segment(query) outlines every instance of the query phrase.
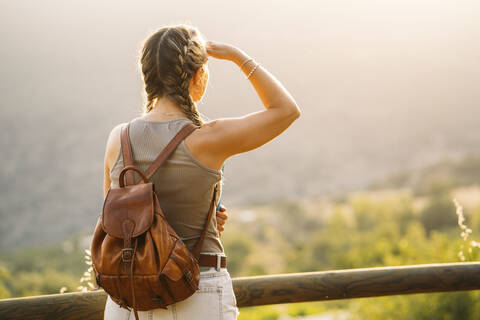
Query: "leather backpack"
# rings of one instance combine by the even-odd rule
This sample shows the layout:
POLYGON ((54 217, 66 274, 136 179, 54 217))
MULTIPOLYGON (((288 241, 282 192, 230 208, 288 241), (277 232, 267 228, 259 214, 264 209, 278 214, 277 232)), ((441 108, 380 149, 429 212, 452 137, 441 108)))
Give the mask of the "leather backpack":
MULTIPOLYGON (((160 206, 153 184, 149 179, 175 149, 182 140, 199 127, 189 122, 178 132, 144 173, 133 165, 132 153, 129 136, 129 122, 121 129, 121 146, 124 164, 119 176, 119 188, 110 188, 105 198, 101 215, 95 228, 91 246, 92 263, 97 284, 105 290, 116 303, 125 308, 133 310, 138 320, 137 310, 143 311, 159 308, 165 308, 169 305, 186 299, 198 289, 200 274, 199 262, 201 249, 207 229, 215 209, 217 186, 215 186, 210 207, 202 234, 191 252, 169 224, 160 206), (140 181, 136 182, 134 172, 140 175, 140 181)), ((227 264, 222 258, 222 267, 227 264)))

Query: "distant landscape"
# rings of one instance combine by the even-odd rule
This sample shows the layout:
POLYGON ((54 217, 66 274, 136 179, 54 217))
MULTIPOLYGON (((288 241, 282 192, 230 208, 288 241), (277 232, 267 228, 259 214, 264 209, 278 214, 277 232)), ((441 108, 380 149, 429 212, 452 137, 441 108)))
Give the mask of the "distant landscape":
MULTIPOLYGON (((445 262, 477 261, 480 257, 480 186, 477 177, 480 170, 480 156, 470 156, 454 161, 445 161, 413 171, 396 173, 385 179, 372 183, 367 190, 326 196, 280 200, 270 204, 233 207, 222 238, 228 258, 228 269, 232 277, 295 272, 301 272, 445 262), (460 212, 453 199, 463 208, 464 221, 459 223, 460 212), (471 229, 472 233, 462 237, 461 225, 471 229)), ((480 295, 478 291, 426 294, 276 305, 240 309, 240 320, 270 320, 293 319, 316 315, 337 319, 450 319, 475 320, 480 312, 480 295)), ((95 289, 95 283, 88 270, 88 258, 89 234, 70 236, 56 244, 41 247, 37 246, 4 253, 0 259, 0 298, 14 297, 95 289)))
MULTIPOLYGON (((355 1, 305 2, 302 6, 285 1, 273 15, 269 14, 272 2, 255 3, 258 13, 247 10, 249 1, 234 13, 217 3, 223 15, 212 16, 212 9, 193 2, 180 14, 173 3, 163 3, 160 10, 148 10, 136 5, 110 1, 70 3, 59 1, 41 2, 3 2, 0 23, 3 31, 0 55, 1 80, 0 93, 0 141, 2 166, 0 170, 0 252, 42 244, 54 244, 73 234, 84 234, 92 231, 102 203, 103 156, 107 135, 114 126, 137 116, 142 104, 142 85, 137 63, 138 47, 149 32, 164 23, 183 21, 190 16, 207 38, 236 44, 261 63, 282 82, 298 102, 304 114, 285 133, 257 150, 228 159, 225 166, 224 204, 231 209, 266 204, 274 204, 280 200, 329 195, 365 189, 371 184, 402 170, 412 170, 444 160, 451 161, 477 151, 480 144, 479 109, 480 46, 477 16, 478 2, 466 1, 461 5, 431 2, 376 3, 372 10, 355 1), (257 22, 258 14, 266 20, 257 22)), ((210 83, 205 97, 198 108, 211 119, 241 116, 264 108, 253 89, 233 64, 225 61, 209 61, 210 83)))

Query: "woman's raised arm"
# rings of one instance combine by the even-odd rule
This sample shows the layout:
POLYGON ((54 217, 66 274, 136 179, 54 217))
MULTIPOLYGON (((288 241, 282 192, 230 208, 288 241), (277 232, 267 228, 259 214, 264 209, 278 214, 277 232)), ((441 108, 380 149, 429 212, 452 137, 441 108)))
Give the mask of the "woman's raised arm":
POLYGON ((206 123, 200 130, 204 130, 202 137, 206 137, 202 145, 217 157, 220 162, 235 154, 246 152, 257 148, 276 137, 290 126, 301 114, 300 110, 292 96, 273 75, 260 65, 254 70, 257 62, 241 50, 231 45, 215 42, 207 41, 206 48, 208 55, 215 58, 228 60, 234 62, 246 76, 250 74, 249 79, 266 109, 258 111, 240 117, 222 118, 206 123))

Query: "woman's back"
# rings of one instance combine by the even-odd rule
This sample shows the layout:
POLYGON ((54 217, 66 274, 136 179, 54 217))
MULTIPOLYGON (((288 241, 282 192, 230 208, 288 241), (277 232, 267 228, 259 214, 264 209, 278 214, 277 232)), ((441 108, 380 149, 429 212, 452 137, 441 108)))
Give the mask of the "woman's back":
MULTIPOLYGON (((221 181, 221 171, 209 168, 193 156, 187 148, 183 140, 160 168, 155 173, 152 178, 161 207, 169 223, 185 243, 191 251, 202 231, 208 212, 215 185, 221 181)), ((129 133, 132 149, 134 164, 144 173, 168 143, 180 130, 185 124, 192 121, 186 118, 179 118, 161 121, 154 121, 137 118, 130 121, 129 133)), ((202 252, 209 253, 223 253, 224 249, 220 240, 215 219, 211 219, 202 248, 202 252)), ((121 147, 117 157, 110 171, 111 188, 118 188, 119 175, 124 166, 121 147)), ((221 192, 217 192, 216 202, 218 200, 221 192)))
MULTIPOLYGON (((208 167, 197 159, 185 145, 185 140, 183 140, 154 174, 151 179, 154 184, 161 208, 169 223, 186 244, 188 249, 192 250, 197 241, 206 220, 215 185, 221 182, 222 172, 208 167)), ((155 309, 138 313, 140 319, 236 319, 239 313, 234 294, 230 275, 226 268, 217 269, 200 265, 200 283, 195 295, 185 300, 169 305, 167 309, 155 309)), ((136 118, 129 122, 129 135, 134 165, 145 172, 172 138, 191 120, 187 118, 178 118, 167 120, 151 120, 136 118)), ((216 219, 211 219, 202 248, 202 253, 224 255, 224 250, 218 234, 216 219)), ((105 319, 135 319, 134 313, 119 306, 108 295, 105 310, 105 319)), ((124 166, 121 145, 118 154, 110 170, 110 188, 119 188, 119 175, 124 166)), ((216 196, 216 202, 221 197, 221 186, 216 196)))
MULTIPOLYGON (((130 135, 135 163, 141 170, 145 170, 166 144, 180 129, 181 125, 189 121, 200 127, 187 137, 153 177, 160 204, 170 222, 191 249, 193 242, 189 238, 199 236, 201 221, 205 221, 214 186, 222 179, 220 170, 226 159, 234 155, 254 150, 281 134, 302 114, 294 99, 275 77, 242 50, 227 44, 205 41, 196 29, 183 24, 163 27, 148 37, 142 49, 140 61, 146 96, 145 115, 154 121, 150 122, 146 119, 134 119, 130 135), (204 94, 208 80, 208 57, 234 62, 254 87, 265 109, 238 117, 221 118, 205 123, 195 104, 204 94), (157 121, 160 115, 185 117, 180 119, 157 121)), ((199 290, 185 300, 169 305, 167 309, 157 309, 139 313, 141 319, 212 319, 233 320, 237 318, 238 310, 230 276, 226 268, 227 260, 223 255, 223 247, 217 235, 216 222, 213 218, 202 252, 211 254, 198 264, 207 268, 200 272, 199 290)), ((114 152, 118 149, 121 125, 112 130, 108 140, 105 161, 105 195, 110 187, 117 187, 119 171, 122 165, 120 152, 114 152)), ((108 296, 104 319, 128 318, 128 311, 122 310, 108 296)))

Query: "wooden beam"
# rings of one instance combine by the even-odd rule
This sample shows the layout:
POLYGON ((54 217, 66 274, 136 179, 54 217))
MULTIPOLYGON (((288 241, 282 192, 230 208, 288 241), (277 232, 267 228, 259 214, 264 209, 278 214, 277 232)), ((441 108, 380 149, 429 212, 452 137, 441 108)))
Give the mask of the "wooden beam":
MULTIPOLYGON (((480 263, 476 262, 454 263, 355 269, 317 272, 285 274, 239 278, 233 279, 234 289, 239 307, 255 306, 273 304, 355 298, 420 293, 472 290, 480 289, 480 263)), ((71 320, 82 319, 102 320, 106 296, 102 290, 84 293, 69 293, 31 297, 0 300, 0 319, 4 320, 11 319, 66 319, 71 320)))
POLYGON ((65 319, 102 320, 104 308, 106 300, 106 293, 102 290, 97 291, 82 293, 72 293, 56 294, 39 296, 20 298, 16 298, 0 300, 0 319, 4 320, 11 319, 25 319, 34 320, 41 319, 50 320, 65 319))
POLYGON ((234 287, 238 305, 243 307, 272 304, 368 297, 374 297, 392 295, 470 290, 480 289, 480 262, 466 263, 431 264, 393 267, 368 268, 306 273, 299 273, 240 278, 234 279, 234 287))

